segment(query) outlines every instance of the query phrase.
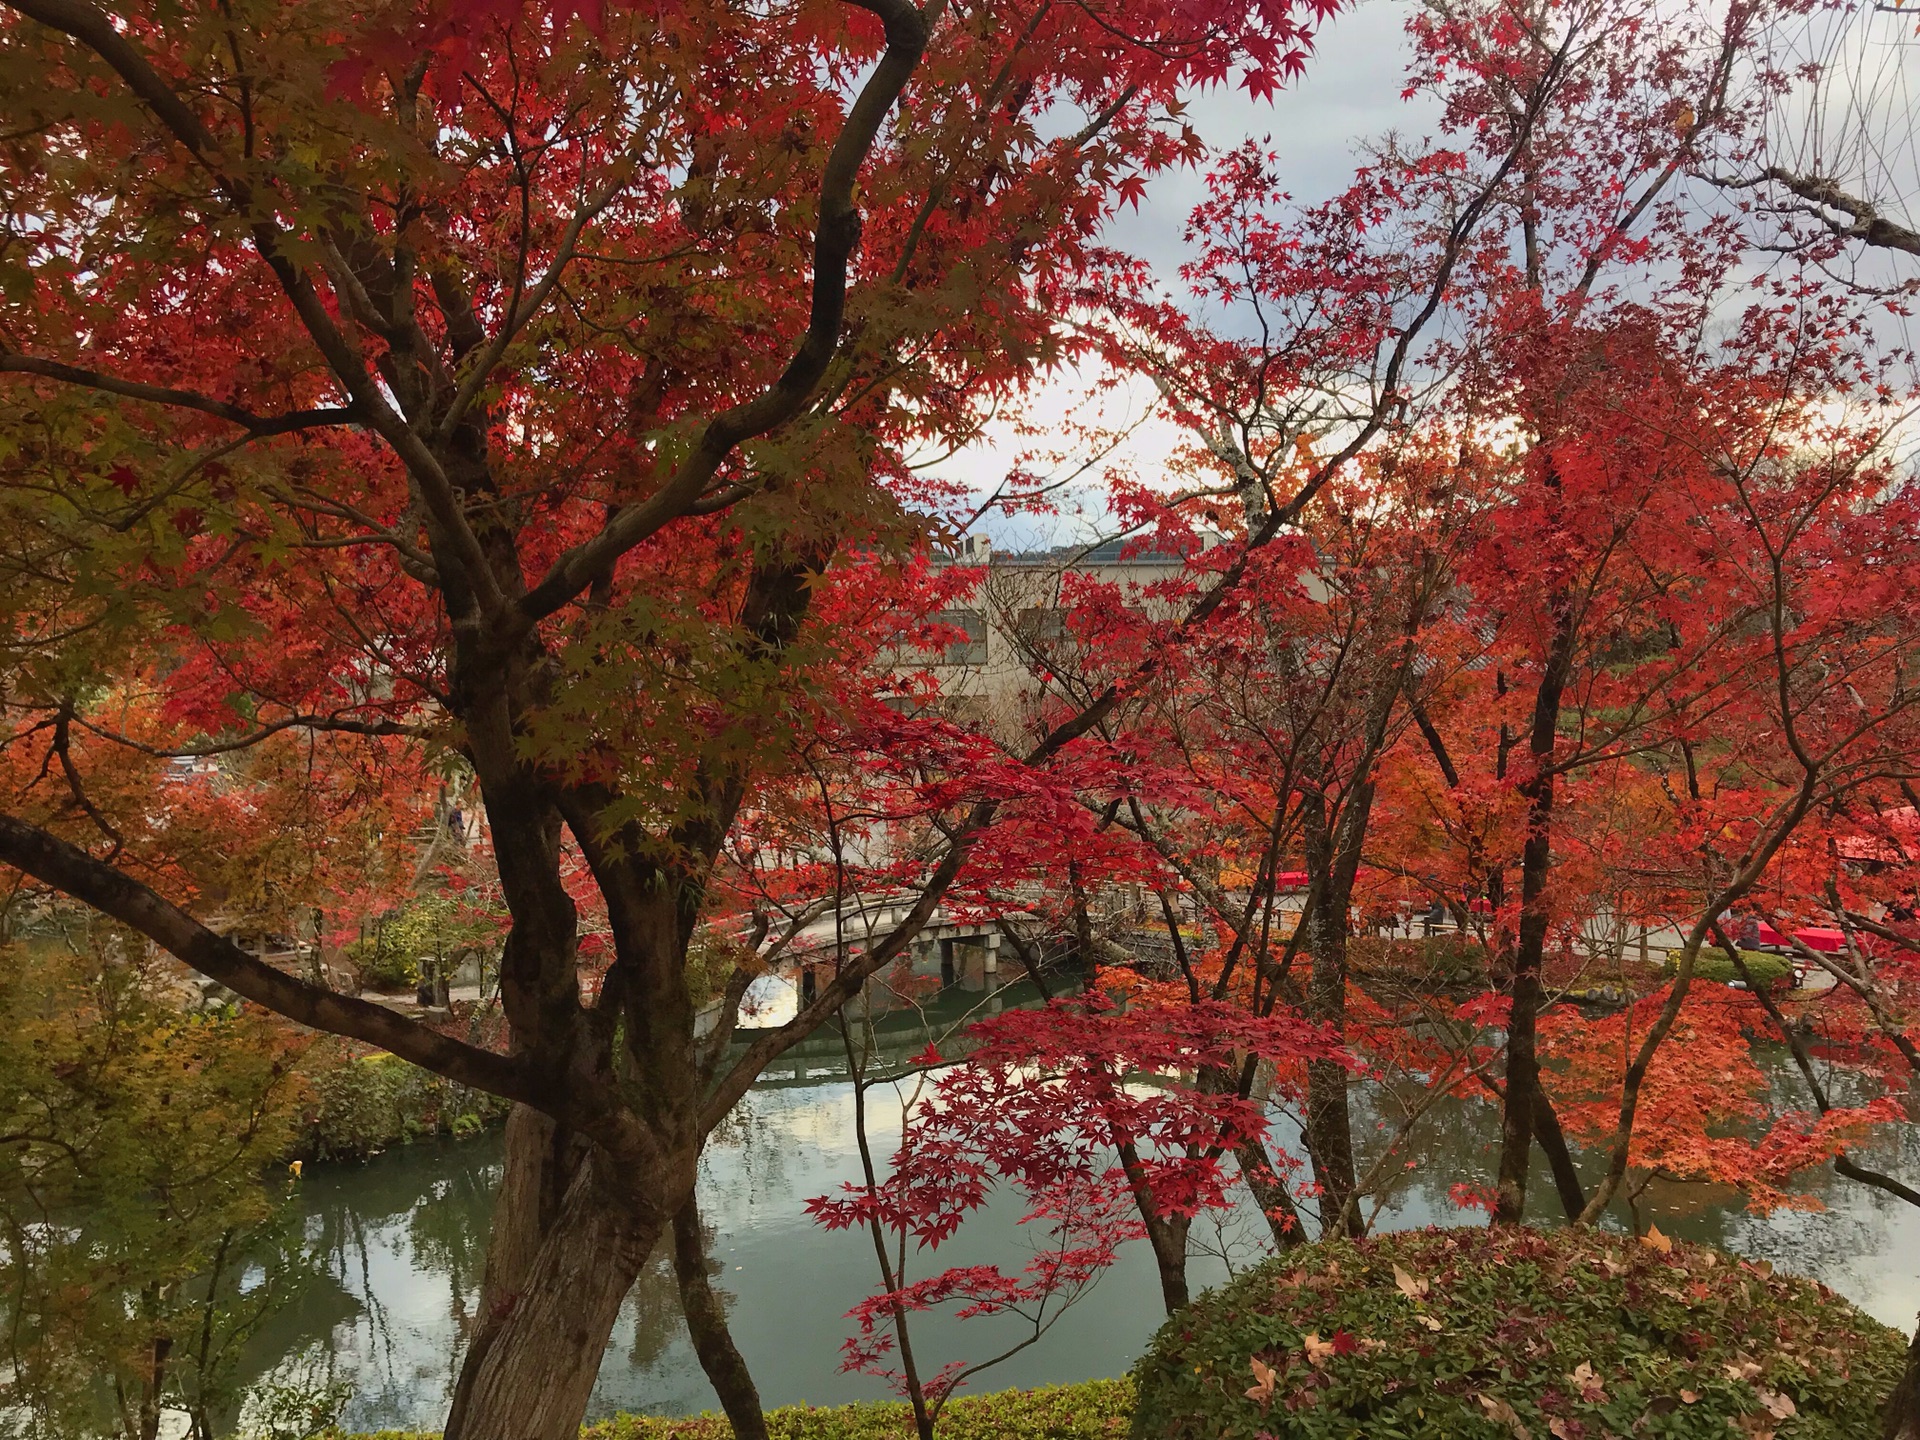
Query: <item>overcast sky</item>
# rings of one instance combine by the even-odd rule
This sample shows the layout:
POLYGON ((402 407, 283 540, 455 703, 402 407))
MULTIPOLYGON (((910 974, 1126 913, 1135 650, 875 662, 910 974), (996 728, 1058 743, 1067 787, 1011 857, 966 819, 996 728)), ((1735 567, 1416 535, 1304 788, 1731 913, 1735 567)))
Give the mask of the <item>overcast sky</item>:
MULTIPOLYGON (((1280 172, 1293 198, 1309 204, 1338 192, 1350 180, 1360 143, 1389 129, 1419 131, 1426 108, 1399 99, 1408 52, 1403 28, 1412 0, 1362 0, 1324 27, 1305 77, 1267 102, 1255 101, 1242 90, 1217 87, 1194 97, 1189 114, 1209 144, 1225 150, 1248 138, 1267 140, 1281 159, 1280 172)), ((1152 418, 1153 394, 1143 382, 1129 385, 1118 395, 1091 398, 1093 376, 1066 375, 1044 386, 1031 407, 1034 420, 1043 422, 1075 416, 1118 429, 1139 422, 1114 458, 1139 478, 1151 482, 1183 439, 1176 429, 1152 418)), ((1180 168, 1154 178, 1138 211, 1125 210, 1115 223, 1111 241, 1149 261, 1170 291, 1179 287, 1177 269, 1188 254, 1182 236, 1192 207, 1204 197, 1204 174, 1180 168)), ((1004 427, 991 427, 987 439, 933 468, 984 494, 1027 448, 1004 427)), ((1080 540, 1095 528, 1092 519, 1069 514, 1055 518, 989 516, 979 527, 999 544, 1023 547, 1080 540)))
MULTIPOLYGON (((1403 27, 1415 0, 1360 0, 1325 26, 1303 78, 1264 103, 1240 90, 1218 87, 1195 97, 1189 111, 1208 144, 1223 150, 1249 138, 1266 140, 1279 158, 1279 175, 1294 199, 1308 205, 1337 193, 1350 178, 1362 143, 1395 129, 1417 138, 1432 130, 1433 102, 1400 98, 1409 51, 1403 27)), ((1845 137, 1875 136, 1887 153, 1865 159, 1852 153, 1815 157, 1783 145, 1781 157, 1841 171, 1874 170, 1874 190, 1898 204, 1920 194, 1920 161, 1915 158, 1913 99, 1920 91, 1920 41, 1910 16, 1877 14, 1865 8, 1836 22, 1856 53, 1839 64, 1824 32, 1812 32, 1800 58, 1826 60, 1838 85, 1815 109, 1833 113, 1810 125, 1802 96, 1782 114, 1783 139, 1815 137, 1827 150, 1846 150, 1845 137)), ((1149 484, 1162 476, 1184 436, 1153 415, 1154 393, 1143 381, 1096 397, 1093 375, 1066 374, 1047 381, 1029 404, 1031 419, 1044 428, 1074 417, 1113 429, 1132 427, 1109 461, 1149 484)), ((1188 252, 1182 236, 1191 209, 1204 195, 1204 175, 1196 170, 1173 170, 1153 179, 1141 206, 1118 216, 1109 239, 1150 262, 1169 291, 1181 292, 1177 271, 1188 252)), ((984 496, 1031 448, 1004 425, 990 427, 984 440, 932 468, 984 496)), ((1059 517, 987 517, 977 526, 999 545, 1024 548, 1079 541, 1111 525, 1104 514, 1078 515, 1070 509, 1059 517)), ((1913 347, 1917 336, 1901 324, 1886 342, 1913 347)), ((1886 271, 1890 258, 1882 251, 1867 257, 1869 266, 1886 271)), ((1080 491, 1097 505, 1103 487, 1089 482, 1080 491)), ((1909 256, 1891 262, 1903 275, 1913 273, 1909 256)))

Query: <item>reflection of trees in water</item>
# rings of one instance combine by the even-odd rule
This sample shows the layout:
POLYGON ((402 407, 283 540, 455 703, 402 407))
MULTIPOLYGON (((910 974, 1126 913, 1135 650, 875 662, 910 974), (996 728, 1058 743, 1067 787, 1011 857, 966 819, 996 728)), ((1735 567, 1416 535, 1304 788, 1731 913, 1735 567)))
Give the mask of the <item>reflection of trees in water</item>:
POLYGON ((484 1270, 491 1208, 502 1170, 494 1162, 460 1168, 434 1184, 432 1191, 415 1206, 408 1220, 408 1240, 416 1269, 443 1276, 449 1293, 449 1313, 458 1336, 464 1343, 484 1270))
MULTIPOLYGON (((1732 1186, 1653 1179, 1638 1204, 1641 1216, 1675 1237, 1735 1251, 1858 1293, 1884 1288, 1882 1284, 1845 1284, 1848 1275, 1884 1282, 1889 1268, 1905 1275, 1917 1262, 1901 1252, 1899 1227, 1920 1221, 1902 1201, 1819 1167, 1802 1175, 1792 1189, 1827 1207, 1811 1213, 1783 1210, 1764 1215, 1747 1210, 1744 1196, 1732 1186)), ((1481 1216, 1458 1208, 1447 1191, 1457 1180, 1486 1176, 1497 1139, 1498 1114, 1488 1102, 1450 1098, 1435 1105, 1416 1128, 1403 1156, 1412 1168, 1392 1167, 1379 1226, 1477 1223, 1481 1216)), ((1353 1088, 1354 1131, 1363 1171, 1379 1153, 1402 1113, 1401 1103, 1377 1085, 1365 1084, 1353 1088)), ((1920 1126, 1881 1127, 1871 1143, 1854 1152, 1859 1162, 1898 1177, 1920 1177, 1920 1126)), ((1781 1112, 1811 1108, 1805 1088, 1783 1046, 1754 1047, 1755 1060, 1773 1083, 1772 1106, 1781 1112)), ((1559 1223, 1560 1213, 1543 1157, 1536 1152, 1534 1184, 1529 1185, 1529 1218, 1540 1224, 1559 1223)), ((1575 1152, 1576 1164, 1589 1184, 1598 1175, 1605 1157, 1575 1152)), ((1852 1098, 1864 1098, 1871 1090, 1838 1071, 1837 1088, 1853 1084, 1852 1098)))
POLYGON ((437 1381, 437 1395, 449 1394, 483 1268, 489 1216, 500 1173, 498 1135, 457 1143, 424 1143, 358 1165, 314 1167, 302 1189, 305 1259, 315 1278, 299 1304, 276 1315, 259 1337, 255 1375, 264 1375, 295 1361, 320 1360, 325 1379, 348 1378, 356 1388, 353 1413, 410 1413, 418 1407, 426 1380, 437 1381), (452 1336, 425 1359, 417 1336, 395 1322, 373 1267, 404 1257, 413 1276, 446 1287, 452 1336))
POLYGON ((702 1162, 701 1187, 722 1194, 730 1207, 751 1202, 798 1203, 790 1162, 795 1154, 796 1113, 804 1109, 817 1113, 823 1104, 839 1109, 847 1086, 838 1083, 805 1089, 750 1092, 711 1135, 702 1162))
MULTIPOLYGON (((673 1344, 687 1336, 678 1287, 672 1264, 671 1235, 663 1237, 648 1266, 643 1270, 628 1303, 634 1328, 628 1356, 631 1367, 640 1372, 652 1371, 673 1344)), ((726 1266, 711 1257, 717 1227, 703 1221, 702 1230, 708 1258, 706 1268, 710 1279, 720 1276, 726 1266)), ((723 1287, 715 1284, 712 1289, 724 1315, 731 1315, 738 1298, 723 1287)))

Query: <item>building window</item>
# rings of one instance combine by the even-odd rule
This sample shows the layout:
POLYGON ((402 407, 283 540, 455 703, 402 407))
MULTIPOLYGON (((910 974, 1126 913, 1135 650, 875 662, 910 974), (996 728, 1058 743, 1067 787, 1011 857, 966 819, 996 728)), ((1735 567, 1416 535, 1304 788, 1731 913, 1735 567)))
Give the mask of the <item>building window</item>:
POLYGON ((1057 645, 1067 640, 1065 611, 1058 608, 1023 608, 1016 617, 1016 632, 1023 641, 1030 645, 1057 645))
POLYGON ((980 612, 968 610, 942 611, 932 617, 932 623, 947 629, 960 632, 965 638, 955 637, 945 646, 937 663, 947 665, 984 665, 987 661, 987 628, 985 618, 980 612))

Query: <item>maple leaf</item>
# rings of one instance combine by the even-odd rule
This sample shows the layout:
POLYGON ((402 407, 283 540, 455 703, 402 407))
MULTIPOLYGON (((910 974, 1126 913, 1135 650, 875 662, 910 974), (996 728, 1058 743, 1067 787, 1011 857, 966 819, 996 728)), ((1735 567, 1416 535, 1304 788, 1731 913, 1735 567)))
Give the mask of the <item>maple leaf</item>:
POLYGON ((1317 1368, 1323 1367, 1326 1360, 1336 1353, 1336 1345, 1330 1342, 1323 1342, 1317 1332, 1306 1334, 1303 1338, 1303 1350, 1310 1363, 1317 1368))
POLYGON ((1258 1356, 1251 1358, 1250 1364, 1256 1383, 1245 1392, 1247 1397, 1265 1404, 1271 1401, 1278 1376, 1277 1370, 1265 1364, 1258 1356))
POLYGON ((1604 1387, 1589 1361, 1582 1361, 1571 1373, 1569 1378, 1585 1400, 1591 1403, 1602 1403, 1605 1399, 1604 1387))
POLYGON ((1763 1406, 1771 1416, 1780 1421, 1793 1417, 1797 1412, 1795 1402, 1786 1394, 1768 1389, 1756 1387, 1756 1392, 1763 1406))
POLYGON ((1657 1225, 1650 1225, 1647 1233, 1640 1238, 1640 1244, 1644 1247, 1663 1254, 1671 1254, 1673 1250, 1673 1242, 1658 1229, 1657 1225))
POLYGON ((1410 1301, 1419 1302, 1428 1296, 1430 1282, 1425 1279, 1416 1279, 1396 1263, 1393 1268, 1393 1272, 1396 1286, 1410 1301))
POLYGON ((1486 1411, 1489 1419, 1498 1424, 1505 1424, 1515 1440, 1531 1440, 1531 1432, 1506 1400, 1482 1393, 1476 1397, 1479 1403, 1486 1411))

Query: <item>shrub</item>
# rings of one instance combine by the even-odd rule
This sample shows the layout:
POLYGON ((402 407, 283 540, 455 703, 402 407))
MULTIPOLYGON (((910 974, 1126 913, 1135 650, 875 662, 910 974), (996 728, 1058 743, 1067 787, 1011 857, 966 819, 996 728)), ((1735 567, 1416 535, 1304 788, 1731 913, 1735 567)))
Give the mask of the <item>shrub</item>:
POLYGON ((462 1139, 505 1115, 509 1103, 483 1092, 471 1090, 384 1053, 354 1056, 343 1047, 330 1047, 324 1056, 309 1066, 314 1100, 296 1150, 304 1159, 362 1159, 388 1147, 433 1134, 448 1133, 462 1139))
POLYGON ((381 928, 371 936, 353 941, 344 947, 344 957, 358 969, 362 985, 381 992, 412 990, 420 979, 417 958, 405 950, 381 928))
MULTIPOLYGON (((936 1431, 941 1440, 1114 1440, 1126 1434, 1133 1390, 1127 1380, 1096 1380, 1085 1383, 955 1398, 942 1412, 936 1431)), ((916 1433, 909 1407, 894 1401, 826 1408, 794 1406, 770 1410, 766 1416, 771 1440, 912 1440, 916 1433)), ((623 1416, 584 1427, 581 1440, 731 1440, 732 1431, 723 1417, 704 1415, 682 1419, 623 1416)), ((385 1432, 361 1440, 434 1440, 431 1436, 385 1432)))
POLYGON ((1507 1440, 1523 1435, 1578 1440, 1623 1436, 1700 1440, 1779 1434, 1782 1440, 1856 1440, 1878 1433, 1876 1415, 1902 1370, 1906 1341, 1820 1286, 1702 1247, 1583 1230, 1433 1229, 1311 1246, 1274 1258, 1199 1300, 1164 1325, 1134 1370, 1138 1399, 1132 1434, 1140 1440, 1507 1440))
MULTIPOLYGON (((1769 990, 1792 982, 1793 966, 1789 960, 1768 952, 1741 950, 1739 956, 1756 983, 1769 990)), ((1697 980, 1724 984, 1741 979, 1728 952, 1719 948, 1703 948, 1696 959, 1693 976, 1697 980)), ((1683 951, 1668 950, 1663 967, 1663 975, 1670 978, 1676 975, 1683 951)))
POLYGON ((1485 983, 1488 971, 1486 946, 1469 934, 1452 933, 1416 938, 1358 936, 1349 943, 1349 957, 1354 970, 1361 975, 1407 983, 1478 986, 1485 983))

